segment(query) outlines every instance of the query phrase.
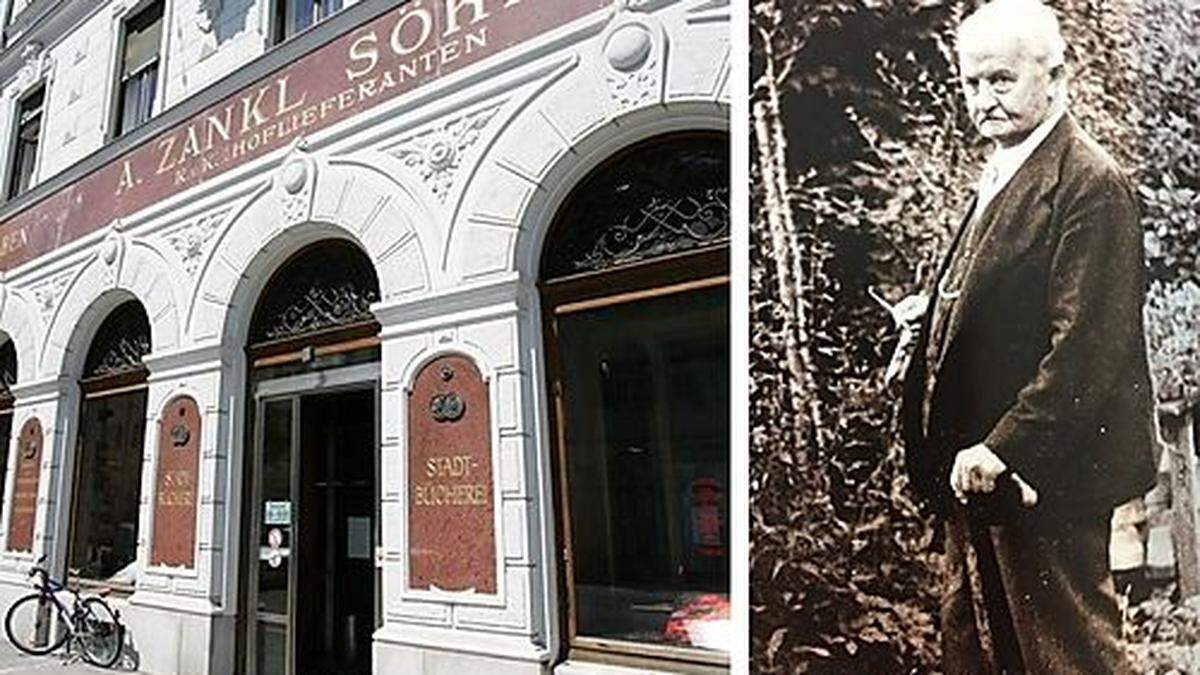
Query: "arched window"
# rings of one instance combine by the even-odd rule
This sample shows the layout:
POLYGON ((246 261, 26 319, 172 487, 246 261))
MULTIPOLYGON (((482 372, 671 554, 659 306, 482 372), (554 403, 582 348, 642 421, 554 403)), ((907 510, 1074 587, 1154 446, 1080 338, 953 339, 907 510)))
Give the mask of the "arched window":
POLYGON ((281 265, 264 288, 252 317, 249 334, 248 349, 255 367, 274 367, 257 375, 275 376, 288 373, 287 364, 325 362, 341 365, 339 360, 354 357, 339 356, 377 344, 378 325, 370 310, 370 305, 380 299, 378 279, 370 259, 354 244, 338 240, 326 240, 302 249, 281 265))
POLYGON ((141 359, 150 351, 150 324, 143 306, 136 300, 127 300, 111 311, 94 334, 85 358, 81 386, 83 393, 76 449, 68 561, 70 576, 85 580, 104 581, 118 588, 132 589, 135 581, 144 432, 146 423, 146 368, 141 359))
POLYGON ((542 253, 540 286, 542 291, 560 494, 560 534, 571 553, 561 561, 568 607, 564 620, 571 658, 613 651, 642 658, 728 664, 727 646, 715 637, 729 630, 729 337, 728 300, 729 170, 727 137, 710 133, 657 138, 622 152, 583 180, 560 210, 542 253))

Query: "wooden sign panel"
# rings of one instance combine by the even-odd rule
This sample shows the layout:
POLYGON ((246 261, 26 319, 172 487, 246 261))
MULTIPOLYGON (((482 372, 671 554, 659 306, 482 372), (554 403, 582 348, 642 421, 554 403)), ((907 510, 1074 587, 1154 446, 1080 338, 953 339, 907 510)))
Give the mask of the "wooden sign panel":
POLYGON ((430 362, 418 373, 409 396, 409 584, 412 589, 469 590, 484 594, 496 593, 496 563, 492 452, 488 387, 474 363, 466 356, 448 355, 430 362))
POLYGON ((193 568, 196 531, 196 519, 201 421, 198 406, 192 397, 180 396, 173 399, 164 407, 160 421, 157 450, 158 454, 155 489, 153 547, 150 564, 193 568))
POLYGON ((22 426, 18 439, 17 458, 8 537, 8 549, 14 551, 32 551, 35 526, 43 444, 43 433, 40 421, 36 418, 31 418, 22 426))

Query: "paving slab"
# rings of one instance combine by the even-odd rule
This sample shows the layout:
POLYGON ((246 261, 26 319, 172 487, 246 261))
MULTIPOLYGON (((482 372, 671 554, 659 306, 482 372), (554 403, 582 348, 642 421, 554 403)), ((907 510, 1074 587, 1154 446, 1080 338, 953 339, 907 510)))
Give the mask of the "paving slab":
POLYGON ((92 666, 81 661, 69 663, 64 662, 65 650, 47 656, 37 657, 24 654, 10 644, 0 630, 0 675, 18 675, 28 673, 32 675, 72 675, 106 673, 112 674, 119 673, 131 675, 139 672, 119 663, 117 668, 103 669, 92 666))

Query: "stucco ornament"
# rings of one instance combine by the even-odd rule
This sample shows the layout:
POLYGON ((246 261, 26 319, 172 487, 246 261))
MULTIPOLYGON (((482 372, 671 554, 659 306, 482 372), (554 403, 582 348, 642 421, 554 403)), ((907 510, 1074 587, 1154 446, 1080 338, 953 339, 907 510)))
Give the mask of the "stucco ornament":
POLYGON ((98 255, 99 262, 102 266, 103 278, 107 286, 115 286, 119 278, 127 245, 125 235, 121 232, 122 224, 121 219, 115 219, 109 226, 109 232, 99 246, 98 255))
POLYGON ((16 78, 16 86, 9 90, 13 97, 24 97, 34 85, 50 76, 54 60, 48 55, 41 42, 31 41, 23 46, 21 50, 21 60, 22 64, 16 78))
POLYGON ((302 138, 296 140, 275 175, 274 182, 279 195, 282 215, 286 224, 291 225, 306 221, 310 216, 313 188, 316 175, 316 163, 308 153, 306 140, 302 138))
POLYGON ((400 141, 390 153, 416 172, 439 201, 445 202, 446 198, 453 190, 458 172, 471 148, 479 142, 485 130, 504 102, 499 102, 434 125, 400 141))
POLYGON ((57 275, 33 287, 32 291, 37 307, 45 322, 52 315, 57 306, 59 301, 75 272, 71 270, 57 275))
POLYGON ((656 101, 661 98, 662 78, 662 64, 664 53, 665 35, 662 30, 641 19, 619 21, 612 26, 603 42, 604 79, 608 85, 611 97, 621 108, 638 106, 656 101))
POLYGON ((648 59, 653 48, 653 41, 649 29, 639 24, 630 23, 620 27, 609 36, 606 54, 609 63, 615 70, 625 73, 633 72, 642 67, 648 59))
POLYGON ((202 215, 189 221, 182 226, 168 234, 166 239, 179 255, 186 271, 190 277, 194 278, 207 252, 207 245, 224 221, 230 210, 224 209, 215 212, 202 215))

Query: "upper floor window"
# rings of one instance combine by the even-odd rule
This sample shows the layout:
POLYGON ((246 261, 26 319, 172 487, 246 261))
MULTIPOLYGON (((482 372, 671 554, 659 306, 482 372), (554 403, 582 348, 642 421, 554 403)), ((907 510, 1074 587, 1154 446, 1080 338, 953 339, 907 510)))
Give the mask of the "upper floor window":
POLYGON ((275 42, 279 43, 306 29, 342 9, 344 0, 276 0, 276 19, 275 42))
POLYGON ((44 86, 41 86, 21 100, 18 106, 11 167, 9 176, 8 197, 13 198, 28 190, 32 183, 36 166, 37 155, 41 133, 45 94, 44 86))
POLYGON ((156 0, 126 21, 124 27, 122 53, 120 65, 119 86, 114 137, 122 135, 145 123, 153 113, 159 67, 163 17, 163 0, 156 0))

